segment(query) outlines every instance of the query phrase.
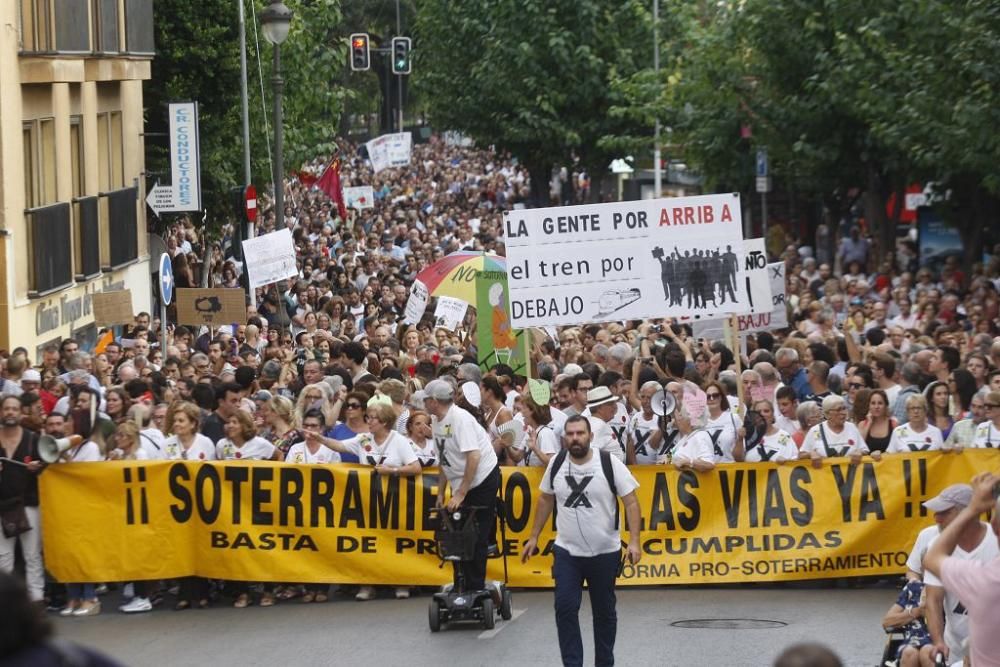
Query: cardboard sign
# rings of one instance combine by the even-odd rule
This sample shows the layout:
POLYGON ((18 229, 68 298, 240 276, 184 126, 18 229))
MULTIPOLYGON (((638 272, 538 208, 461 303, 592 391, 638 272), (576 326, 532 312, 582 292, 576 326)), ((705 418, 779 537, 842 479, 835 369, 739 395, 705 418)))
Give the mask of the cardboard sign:
POLYGON ((132 323, 134 316, 131 291, 126 289, 116 291, 95 293, 91 296, 96 326, 110 326, 132 323))
POLYGON ((745 268, 740 199, 738 193, 510 211, 505 213, 504 224, 512 327, 553 326, 655 317, 740 313, 750 310, 745 268))
POLYGON ((247 318, 245 292, 240 288, 184 289, 177 289, 177 315, 179 324, 217 326, 245 322, 247 318))

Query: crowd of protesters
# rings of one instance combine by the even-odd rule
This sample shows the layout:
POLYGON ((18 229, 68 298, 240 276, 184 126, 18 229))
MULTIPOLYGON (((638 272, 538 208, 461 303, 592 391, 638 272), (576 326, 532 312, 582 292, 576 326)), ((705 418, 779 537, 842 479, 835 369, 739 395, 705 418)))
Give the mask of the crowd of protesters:
MULTIPOLYGON (((916 267, 903 252, 878 264, 859 228, 846 226, 835 254, 792 239, 780 258, 786 264, 789 329, 750 334, 742 351, 720 341, 694 339, 689 328, 667 319, 562 327, 533 346, 531 380, 502 364, 486 369, 478 364, 471 316, 455 331, 437 327, 432 317, 403 323, 410 286, 419 272, 455 250, 503 253, 501 213, 529 199, 528 173, 510 156, 434 141, 414 146, 411 165, 374 174, 362 154, 345 142, 340 154, 343 185, 373 185, 375 205, 340 218, 337 205, 314 184, 326 162, 308 165, 285 184, 283 222, 292 232, 299 263, 299 278, 258 289, 245 322, 209 329, 167 324, 167 349, 159 349, 159 322, 140 312, 133 325, 102 336, 97 348, 83 351, 72 337, 45 349, 37 361, 22 348, 4 351, 0 433, 3 456, 28 465, 2 462, 0 509, 24 508, 32 530, 0 539, 0 569, 13 571, 18 542, 32 599, 48 599, 66 617, 99 614, 101 586, 95 582, 46 584, 39 532, 37 476, 41 470, 35 434, 77 437, 58 465, 119 459, 270 460, 307 465, 361 463, 389 475, 414 475, 438 462, 424 387, 438 377, 452 384, 456 405, 472 414, 488 435, 502 465, 545 466, 561 447, 562 423, 579 413, 591 420, 594 443, 631 465, 664 465, 702 472, 731 462, 778 462, 844 456, 853 461, 927 449, 958 457, 964 449, 1000 446, 1000 284, 996 260, 966 268, 949 259, 939 270, 916 267), (663 416, 663 391, 674 397, 671 415, 663 416)), ((239 287, 244 267, 225 242, 209 242, 186 218, 168 228, 166 239, 178 286, 239 287)), ((170 590, 177 609, 209 605, 221 589, 208 581, 190 578, 162 590, 148 581, 125 585, 123 612, 148 611, 170 590)), ((231 581, 224 589, 236 607, 280 601, 324 602, 331 591, 319 582, 275 586, 231 581)), ((573 201, 587 191, 587 175, 557 170, 549 187, 555 204, 573 201)), ((274 210, 265 211, 258 234, 275 230, 274 210)), ((360 601, 374 598, 379 591, 367 586, 353 591, 360 601)))

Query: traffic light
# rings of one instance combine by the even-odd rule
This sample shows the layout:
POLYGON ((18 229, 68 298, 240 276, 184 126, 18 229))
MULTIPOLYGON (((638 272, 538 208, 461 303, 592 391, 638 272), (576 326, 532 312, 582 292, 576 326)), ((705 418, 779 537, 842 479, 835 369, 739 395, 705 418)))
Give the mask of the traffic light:
POLYGON ((370 56, 369 35, 366 33, 355 33, 350 36, 351 42, 351 67, 352 71, 366 71, 370 69, 370 56))
POLYGON ((392 50, 392 70, 394 74, 401 75, 411 74, 411 62, 410 58, 411 44, 411 39, 408 37, 394 37, 391 42, 392 50))

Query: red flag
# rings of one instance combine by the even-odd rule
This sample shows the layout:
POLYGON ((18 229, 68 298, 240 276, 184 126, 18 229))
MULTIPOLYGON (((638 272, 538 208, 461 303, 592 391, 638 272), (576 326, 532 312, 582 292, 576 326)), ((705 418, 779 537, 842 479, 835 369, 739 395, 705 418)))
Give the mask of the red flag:
POLYGON ((317 182, 318 178, 313 174, 309 172, 303 171, 297 171, 296 174, 300 183, 307 187, 311 187, 317 182))
POLYGON ((333 160, 327 167, 317 182, 318 187, 333 201, 337 204, 338 210, 341 220, 346 222, 347 218, 347 213, 340 182, 340 160, 333 160))

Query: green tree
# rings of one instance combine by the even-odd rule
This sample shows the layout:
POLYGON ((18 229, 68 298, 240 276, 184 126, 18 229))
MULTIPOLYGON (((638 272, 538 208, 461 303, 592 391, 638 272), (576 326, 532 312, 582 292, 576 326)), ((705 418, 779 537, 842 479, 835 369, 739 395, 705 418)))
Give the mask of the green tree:
MULTIPOLYGON (((161 0, 153 5, 157 54, 152 63, 152 78, 143 87, 146 106, 146 165, 153 178, 169 181, 169 157, 167 153, 167 102, 178 100, 196 100, 199 104, 201 167, 203 202, 213 221, 233 214, 229 190, 243 182, 238 13, 238 0, 161 0)), ((282 46, 282 69, 285 80, 285 163, 291 171, 300 163, 332 149, 346 92, 335 79, 346 58, 346 43, 339 34, 341 0, 285 0, 294 13, 289 37, 282 46)), ((271 50, 253 16, 264 7, 258 0, 245 0, 253 181, 262 190, 270 185, 271 177, 268 148, 273 139, 272 115, 271 50), (260 40, 260 63, 255 41, 260 40)))
POLYGON ((427 0, 418 6, 415 28, 414 84, 436 126, 461 131, 482 144, 493 144, 512 153, 524 163, 531 176, 533 200, 545 202, 550 171, 554 164, 570 164, 574 158, 586 167, 598 185, 615 153, 614 143, 607 138, 634 132, 634 121, 626 115, 609 113, 625 101, 615 82, 638 71, 650 59, 651 41, 648 3, 635 0, 499 0, 489 3, 466 0, 427 0))

